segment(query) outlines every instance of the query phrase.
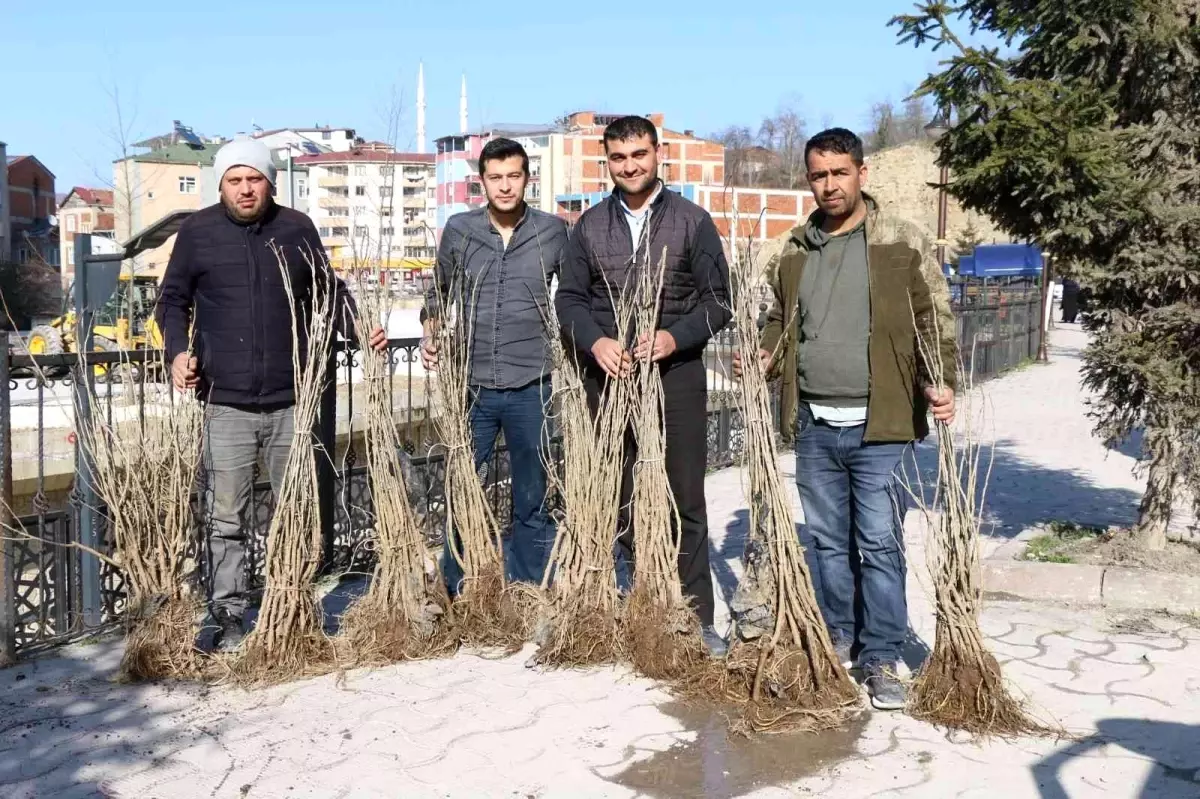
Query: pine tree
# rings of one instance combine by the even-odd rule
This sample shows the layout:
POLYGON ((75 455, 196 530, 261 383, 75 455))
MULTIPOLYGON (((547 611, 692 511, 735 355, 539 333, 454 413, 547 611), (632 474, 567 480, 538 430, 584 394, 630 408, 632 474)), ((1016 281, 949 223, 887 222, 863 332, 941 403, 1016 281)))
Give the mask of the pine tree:
POLYGON ((972 219, 968 219, 967 224, 955 239, 952 250, 951 263, 956 266, 961 258, 972 253, 975 247, 983 242, 983 237, 972 219))
POLYGON ((1200 30, 1197 0, 967 0, 961 3, 925 2, 916 14, 893 19, 904 41, 953 51, 942 72, 928 77, 919 91, 958 113, 957 124, 939 142, 940 158, 957 176, 950 190, 964 207, 986 214, 1017 238, 1035 240, 1091 292, 1095 309, 1086 319, 1093 339, 1085 353, 1084 383, 1098 395, 1091 409, 1098 433, 1110 441, 1125 439, 1137 428, 1145 428, 1148 482, 1133 540, 1150 549, 1163 548, 1176 492, 1186 488, 1200 507, 1200 444, 1195 433, 1200 419, 1200 157, 1200 30), (998 48, 967 46, 953 28, 960 11, 970 29, 994 34, 1016 50, 1002 56, 998 48))

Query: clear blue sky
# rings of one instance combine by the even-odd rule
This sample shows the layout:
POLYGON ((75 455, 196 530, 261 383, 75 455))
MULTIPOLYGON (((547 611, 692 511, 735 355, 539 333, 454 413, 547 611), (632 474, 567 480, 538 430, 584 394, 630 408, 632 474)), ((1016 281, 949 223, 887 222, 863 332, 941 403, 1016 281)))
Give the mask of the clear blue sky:
POLYGON ((560 0, 359 0, 336 11, 330 0, 212 0, 202 3, 62 0, 58 3, 18 3, 5 10, 6 33, 0 80, 6 91, 0 133, 11 154, 35 153, 56 175, 60 193, 74 184, 97 185, 96 173, 107 176, 120 150, 109 134, 115 127, 115 110, 106 88, 118 87, 124 113, 132 119, 131 140, 168 131, 174 118, 202 133, 231 135, 256 123, 266 128, 319 123, 356 128, 366 138, 386 137, 385 115, 394 89, 404 98, 405 116, 399 143, 405 149, 414 143, 417 62, 425 64, 429 138, 456 131, 460 75, 468 75, 471 127, 494 122, 543 122, 577 109, 635 113, 664 112, 669 127, 709 133, 734 123, 752 126, 786 100, 797 103, 813 133, 826 121, 860 129, 871 103, 887 98, 898 101, 936 65, 940 54, 899 45, 887 19, 912 8, 908 0, 850 0, 846 2, 737 3, 724 0, 577 3, 560 0))

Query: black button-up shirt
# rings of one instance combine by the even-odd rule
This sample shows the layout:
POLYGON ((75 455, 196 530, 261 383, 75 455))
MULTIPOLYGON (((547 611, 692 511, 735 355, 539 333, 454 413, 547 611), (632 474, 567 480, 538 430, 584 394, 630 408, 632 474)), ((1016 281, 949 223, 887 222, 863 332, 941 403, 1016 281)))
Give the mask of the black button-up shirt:
POLYGON ((440 297, 467 310, 473 328, 470 384, 476 388, 509 389, 522 387, 549 374, 553 367, 549 355, 548 336, 558 334, 548 328, 550 283, 558 272, 568 236, 564 220, 528 207, 514 231, 506 248, 485 207, 451 216, 441 235, 433 283, 426 295, 426 313, 431 319, 441 316, 440 297))

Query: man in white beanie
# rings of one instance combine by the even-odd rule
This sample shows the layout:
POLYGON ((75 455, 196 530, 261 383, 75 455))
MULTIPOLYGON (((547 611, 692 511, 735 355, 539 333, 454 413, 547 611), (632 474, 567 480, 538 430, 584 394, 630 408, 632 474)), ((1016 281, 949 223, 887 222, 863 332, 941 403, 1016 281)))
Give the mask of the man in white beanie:
MULTIPOLYGON (((333 274, 315 226, 305 214, 277 205, 272 198, 276 172, 268 147, 253 139, 238 139, 219 149, 213 167, 220 181, 220 202, 194 213, 181 227, 161 284, 157 314, 174 385, 181 390, 196 389, 206 403, 203 454, 208 562, 209 614, 199 635, 202 648, 234 649, 245 635, 243 621, 247 608, 246 521, 252 506, 254 467, 262 454, 273 490, 278 496, 294 427, 293 310, 298 314, 300 331, 306 330, 305 312, 314 291, 333 290, 338 332, 352 340, 354 304, 342 281, 333 274), (280 263, 287 263, 295 306, 286 293, 280 263)), ((379 327, 370 335, 369 346, 378 353, 387 347, 386 333, 379 327)))

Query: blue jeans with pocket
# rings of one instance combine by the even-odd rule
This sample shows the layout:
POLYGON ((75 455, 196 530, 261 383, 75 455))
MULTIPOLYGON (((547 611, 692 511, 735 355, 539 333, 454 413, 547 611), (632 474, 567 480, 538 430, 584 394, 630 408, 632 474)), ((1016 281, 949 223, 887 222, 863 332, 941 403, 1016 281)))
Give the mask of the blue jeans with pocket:
MULTIPOLYGON (((544 458, 548 453, 550 435, 546 423, 546 404, 550 395, 550 380, 546 378, 515 389, 473 388, 470 415, 476 468, 492 459, 498 434, 503 432, 511 467, 512 513, 512 531, 505 543, 506 576, 509 581, 541 583, 556 531, 547 509, 547 480, 544 458)), ((450 550, 450 536, 458 533, 447 529, 442 565, 446 586, 452 596, 460 591, 463 572, 450 550)))
POLYGON ((819 607, 832 636, 857 646, 859 665, 875 662, 892 665, 899 660, 907 629, 906 566, 903 538, 903 522, 909 501, 899 473, 902 459, 912 442, 867 443, 863 440, 866 426, 836 427, 814 420, 810 409, 801 403, 796 430, 796 479, 806 522, 800 527, 800 538, 812 576, 819 607))

